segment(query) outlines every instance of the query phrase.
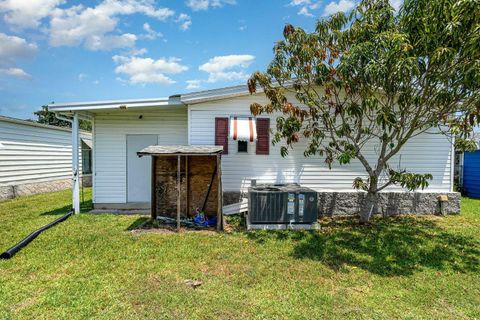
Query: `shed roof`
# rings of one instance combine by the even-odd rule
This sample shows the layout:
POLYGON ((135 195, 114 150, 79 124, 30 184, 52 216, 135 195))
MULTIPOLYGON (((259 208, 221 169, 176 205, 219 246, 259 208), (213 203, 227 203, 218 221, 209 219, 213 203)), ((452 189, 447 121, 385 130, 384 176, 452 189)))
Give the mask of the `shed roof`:
POLYGON ((137 156, 150 155, 209 155, 218 154, 223 152, 223 146, 199 145, 177 145, 171 146, 151 145, 137 152, 137 156))

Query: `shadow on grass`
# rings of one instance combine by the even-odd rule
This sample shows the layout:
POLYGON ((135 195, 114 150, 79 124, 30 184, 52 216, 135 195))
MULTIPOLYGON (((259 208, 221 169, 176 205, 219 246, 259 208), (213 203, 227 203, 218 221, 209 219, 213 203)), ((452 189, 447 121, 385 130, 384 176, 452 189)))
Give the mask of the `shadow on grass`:
POLYGON ((130 231, 141 228, 144 225, 150 220, 150 217, 142 217, 137 219, 132 223, 132 224, 128 226, 126 230, 129 231, 130 231))
MULTIPOLYGON (((66 205, 68 206, 59 207, 41 214, 42 216, 49 215, 63 215, 67 213, 72 209, 72 205, 66 205)), ((84 201, 80 203, 80 211, 83 213, 90 211, 93 209, 93 204, 91 200, 87 200, 89 201, 84 201)))
POLYGON ((289 240, 293 242, 292 256, 299 259, 309 259, 319 261, 335 270, 340 270, 344 266, 354 266, 382 276, 390 276, 409 275, 423 268, 428 268, 438 270, 445 270, 449 269, 458 272, 465 272, 480 271, 480 241, 474 238, 448 232, 439 226, 435 221, 410 217, 375 219, 370 226, 359 226, 356 219, 343 220, 338 222, 332 221, 322 224, 322 231, 282 232, 249 232, 248 237, 260 243, 272 238, 279 241, 289 240))

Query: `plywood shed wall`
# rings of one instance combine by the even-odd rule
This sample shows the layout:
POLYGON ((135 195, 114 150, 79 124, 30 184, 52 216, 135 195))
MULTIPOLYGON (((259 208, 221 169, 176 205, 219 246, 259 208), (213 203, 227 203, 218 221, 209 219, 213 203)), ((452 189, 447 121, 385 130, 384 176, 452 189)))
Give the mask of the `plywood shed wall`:
MULTIPOLYGON (((181 156, 180 179, 181 177, 181 212, 183 217, 194 217, 196 208, 201 208, 214 172, 217 160, 215 156, 181 156)), ((153 156, 155 163, 155 175, 154 186, 156 194, 156 209, 157 215, 175 217, 177 210, 177 156, 153 156)), ((213 182, 205 209, 205 213, 210 216, 217 216, 218 202, 218 169, 213 182)))

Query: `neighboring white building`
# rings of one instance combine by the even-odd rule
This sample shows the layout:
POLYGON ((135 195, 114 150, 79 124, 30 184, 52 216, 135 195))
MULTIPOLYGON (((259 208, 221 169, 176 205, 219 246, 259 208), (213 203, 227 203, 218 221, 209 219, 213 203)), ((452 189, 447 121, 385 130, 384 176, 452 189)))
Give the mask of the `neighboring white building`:
MULTIPOLYGON (((51 104, 49 110, 70 116, 75 113, 81 117, 93 119, 94 149, 93 165, 95 174, 93 180, 93 201, 96 208, 108 208, 129 207, 148 208, 150 199, 150 159, 137 157, 136 152, 149 145, 212 145, 216 142, 216 119, 225 119, 229 121, 234 117, 241 119, 251 116, 249 109, 252 102, 267 102, 266 98, 261 92, 251 96, 245 85, 173 96, 159 99, 93 102, 64 104, 51 104)), ((359 161, 354 161, 349 165, 336 165, 331 170, 324 164, 324 159, 317 157, 304 158, 303 154, 304 148, 300 142, 286 158, 280 156, 279 146, 273 146, 267 140, 267 150, 263 144, 261 151, 257 150, 257 141, 249 142, 240 142, 231 138, 233 128, 229 124, 230 135, 225 138, 228 143, 228 154, 222 155, 222 178, 224 194, 245 192, 254 178, 260 183, 296 182, 321 192, 352 192, 352 181, 359 176, 365 176, 365 171, 359 161)), ((410 141, 392 163, 398 163, 399 167, 418 173, 431 173, 434 177, 425 193, 452 193, 453 183, 452 143, 442 134, 424 134, 410 141)), ((269 118, 269 127, 275 129, 275 116, 261 116, 255 120, 269 118)), ((264 137, 266 130, 257 128, 257 134, 264 137)), ((371 157, 375 157, 375 148, 369 145, 371 157)), ((393 186, 389 191, 405 191, 393 186)))
MULTIPOLYGON (((12 198, 16 196, 60 190, 71 187, 72 168, 71 129, 41 124, 35 122, 0 116, 0 199, 12 198)), ((83 158, 84 178, 89 181, 91 174, 91 156, 92 134, 87 132, 80 132, 83 158)))

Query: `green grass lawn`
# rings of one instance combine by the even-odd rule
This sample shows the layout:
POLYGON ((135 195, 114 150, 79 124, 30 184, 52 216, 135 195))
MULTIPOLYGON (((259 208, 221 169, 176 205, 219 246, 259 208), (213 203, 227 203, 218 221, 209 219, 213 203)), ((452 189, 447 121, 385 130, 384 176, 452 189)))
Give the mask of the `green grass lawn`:
MULTIPOLYGON (((129 230, 145 218, 140 216, 77 215, 47 231, 10 260, 0 260, 0 319, 84 319, 161 318, 224 319, 242 318, 265 319, 334 319, 384 319, 388 318, 425 319, 439 318, 452 319, 480 318, 480 200, 462 199, 462 214, 458 216, 417 218, 411 217, 375 219, 369 227, 358 227, 354 220, 322 221, 322 230, 311 232, 245 232, 221 233, 205 232, 132 234, 129 230), (188 278, 204 283, 194 290, 183 283, 188 278)), ((70 192, 64 192, 25 197, 0 203, 0 251, 7 249, 29 233, 66 212, 70 201, 70 192)))

